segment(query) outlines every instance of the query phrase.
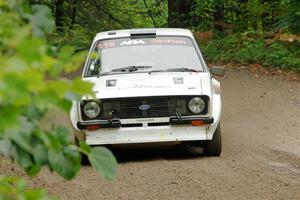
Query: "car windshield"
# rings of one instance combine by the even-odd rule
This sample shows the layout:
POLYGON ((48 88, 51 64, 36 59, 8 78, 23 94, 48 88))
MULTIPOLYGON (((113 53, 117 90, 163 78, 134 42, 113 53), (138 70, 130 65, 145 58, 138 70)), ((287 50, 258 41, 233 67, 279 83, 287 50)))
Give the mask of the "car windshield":
POLYGON ((203 71, 203 67, 191 39, 184 37, 157 37, 153 38, 124 38, 98 41, 93 48, 92 52, 89 56, 85 73, 85 76, 92 76, 109 74, 124 73, 149 72, 177 71, 184 72, 184 71, 191 72, 203 71))

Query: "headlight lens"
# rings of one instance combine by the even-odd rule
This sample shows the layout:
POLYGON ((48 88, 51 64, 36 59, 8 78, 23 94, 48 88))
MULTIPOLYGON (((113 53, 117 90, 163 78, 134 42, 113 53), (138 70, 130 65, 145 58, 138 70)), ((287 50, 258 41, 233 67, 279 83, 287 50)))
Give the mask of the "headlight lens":
POLYGON ((203 111, 205 108, 205 103, 203 99, 199 97, 195 97, 193 98, 192 98, 189 102, 188 106, 191 112, 195 113, 193 114, 198 114, 202 112, 203 112, 203 111))
POLYGON ((97 103, 93 101, 89 102, 84 105, 84 113, 88 118, 93 119, 91 118, 96 118, 100 113, 101 109, 98 103, 97 103))

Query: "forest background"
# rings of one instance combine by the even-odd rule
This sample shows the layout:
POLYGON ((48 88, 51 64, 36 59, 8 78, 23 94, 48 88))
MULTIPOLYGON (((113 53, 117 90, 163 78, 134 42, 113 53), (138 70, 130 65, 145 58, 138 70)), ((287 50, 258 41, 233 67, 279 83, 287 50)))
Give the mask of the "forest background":
POLYGON ((244 64, 256 64, 269 67, 271 66, 286 69, 286 68, 300 70, 300 2, 296 0, 206 0, 126 0, 122 1, 114 0, 34 0, 30 4, 42 4, 47 5, 51 8, 57 27, 57 32, 49 37, 50 41, 59 46, 66 44, 71 44, 79 50, 88 49, 91 41, 97 32, 119 29, 154 27, 158 28, 162 27, 183 28, 191 29, 195 34, 196 38, 200 41, 200 46, 207 61, 214 62, 244 64))

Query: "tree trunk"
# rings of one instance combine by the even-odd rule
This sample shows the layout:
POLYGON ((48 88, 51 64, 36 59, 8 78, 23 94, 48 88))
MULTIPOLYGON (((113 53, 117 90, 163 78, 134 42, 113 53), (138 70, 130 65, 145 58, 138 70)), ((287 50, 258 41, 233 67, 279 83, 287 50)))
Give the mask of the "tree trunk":
POLYGON ((71 0, 71 17, 70 15, 71 19, 71 25, 75 24, 76 22, 76 11, 77 13, 76 8, 77 0, 71 0))
POLYGON ((224 23, 225 25, 224 18, 224 0, 215 0, 215 8, 213 16, 214 18, 214 26, 215 30, 217 30, 221 32, 223 32, 224 28, 224 23))
POLYGON ((191 13, 193 10, 194 0, 168 0, 168 27, 172 27, 176 28, 181 27, 189 27, 193 25, 193 18, 191 17, 191 13))
POLYGON ((64 12, 63 8, 64 0, 56 0, 55 7, 55 22, 58 30, 61 30, 63 25, 63 19, 64 15, 63 17, 64 12))
POLYGON ((178 27, 177 12, 177 0, 168 0, 168 27, 178 27))

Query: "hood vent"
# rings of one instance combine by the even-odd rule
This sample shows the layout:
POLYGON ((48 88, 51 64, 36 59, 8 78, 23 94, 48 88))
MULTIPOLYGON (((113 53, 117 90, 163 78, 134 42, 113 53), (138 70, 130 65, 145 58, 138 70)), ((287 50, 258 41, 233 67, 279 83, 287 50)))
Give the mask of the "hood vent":
POLYGON ((156 36, 156 31, 154 30, 140 30, 138 31, 134 31, 130 32, 130 35, 132 39, 139 38, 146 38, 144 37, 151 38, 155 38, 156 36))

